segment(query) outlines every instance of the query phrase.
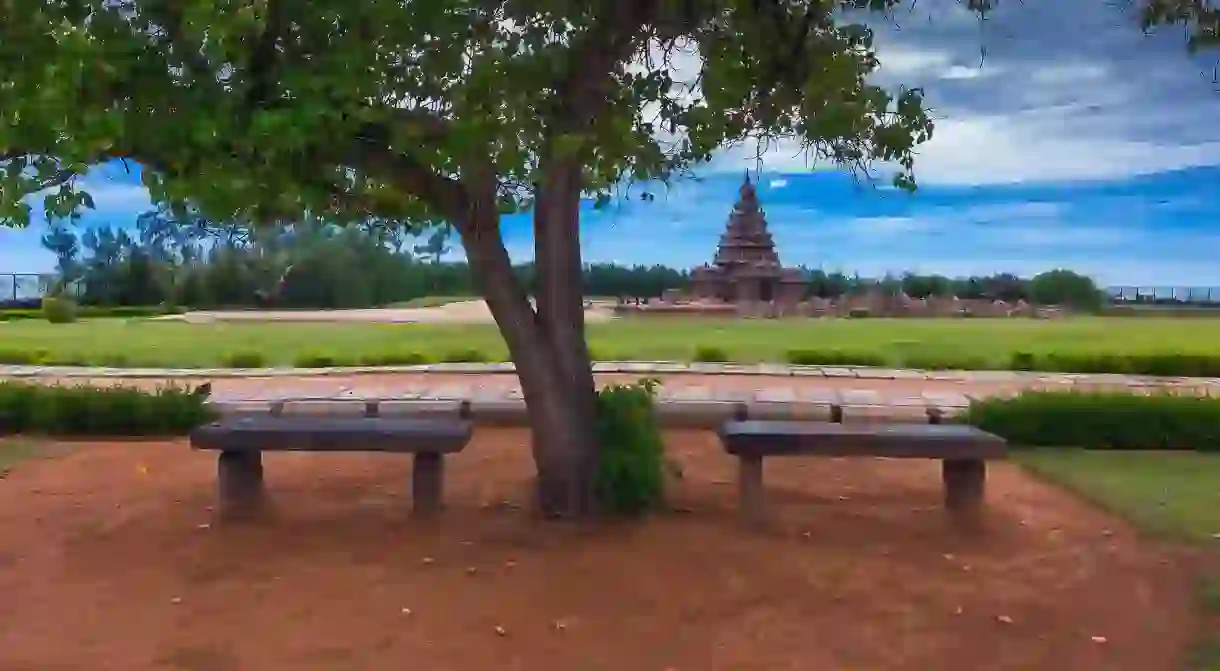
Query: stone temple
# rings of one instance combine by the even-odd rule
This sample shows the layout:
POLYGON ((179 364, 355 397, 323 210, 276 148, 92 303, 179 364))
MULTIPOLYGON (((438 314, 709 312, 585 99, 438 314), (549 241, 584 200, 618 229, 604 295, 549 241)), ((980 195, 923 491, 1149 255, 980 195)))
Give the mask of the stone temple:
POLYGON ((696 300, 729 303, 772 303, 792 305, 802 300, 806 287, 806 279, 799 269, 782 267, 754 186, 747 172, 740 190, 740 196, 731 213, 712 263, 691 270, 690 297, 696 300))

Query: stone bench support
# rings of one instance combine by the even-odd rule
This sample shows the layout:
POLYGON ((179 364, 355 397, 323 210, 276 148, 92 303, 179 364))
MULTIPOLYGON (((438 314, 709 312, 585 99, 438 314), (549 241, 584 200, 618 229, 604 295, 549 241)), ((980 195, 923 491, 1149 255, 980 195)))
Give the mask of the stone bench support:
POLYGON ((945 509, 962 519, 972 518, 980 511, 984 496, 987 460, 1004 458, 1007 446, 1002 439, 972 427, 960 425, 941 425, 939 416, 929 416, 931 424, 871 424, 849 425, 830 422, 792 422, 734 421, 725 423, 718 432, 725 450, 739 459, 739 506, 744 519, 753 524, 763 523, 766 517, 762 462, 768 457, 813 456, 842 457, 928 458, 941 460, 945 509))
POLYGON ((238 518, 253 515, 263 509, 265 502, 262 453, 268 451, 344 452, 369 451, 413 454, 411 486, 414 513, 425 515, 440 511, 443 501, 443 467, 445 455, 460 452, 472 436, 471 423, 465 420, 367 417, 301 416, 296 417, 259 415, 223 419, 198 428, 191 435, 192 448, 219 450, 217 486, 218 511, 223 518, 238 518))

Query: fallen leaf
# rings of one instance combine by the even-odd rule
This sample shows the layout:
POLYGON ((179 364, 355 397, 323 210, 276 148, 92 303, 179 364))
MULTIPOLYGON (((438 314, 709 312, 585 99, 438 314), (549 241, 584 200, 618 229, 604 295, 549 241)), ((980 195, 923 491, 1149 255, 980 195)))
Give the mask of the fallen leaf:
POLYGON ((412 613, 411 609, 409 608, 405 608, 405 607, 401 609, 401 613, 405 615, 411 615, 412 613))
POLYGON ((505 636, 507 632, 506 631, 504 627, 500 626, 496 626, 494 630, 497 635, 501 636, 505 636))
POLYGON ((477 571, 478 570, 474 567, 467 567, 466 572, 466 573, 470 575, 474 575, 477 571))
POLYGON ((434 559, 430 557, 425 557, 422 559, 422 563, 426 565, 434 563, 434 559))
POLYGON ((1006 615, 1000 615, 996 618, 1000 623, 1007 624, 1013 624, 1014 620, 1010 617, 1006 615))
POLYGON ((181 604, 182 602, 182 598, 180 597, 175 597, 171 598, 171 603, 176 604, 181 604))
POLYGON ((1103 636, 1092 636, 1091 639, 1093 643, 1102 644, 1107 643, 1107 638, 1103 636))

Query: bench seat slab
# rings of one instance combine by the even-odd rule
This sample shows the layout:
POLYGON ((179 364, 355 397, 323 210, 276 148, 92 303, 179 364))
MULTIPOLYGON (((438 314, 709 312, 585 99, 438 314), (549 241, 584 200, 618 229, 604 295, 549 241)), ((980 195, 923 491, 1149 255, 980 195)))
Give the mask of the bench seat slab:
POLYGON ((778 456, 868 456, 898 458, 970 459, 1003 459, 1006 453, 1006 444, 1003 439, 973 427, 962 425, 912 424, 840 424, 829 422, 737 421, 724 423, 718 432, 726 452, 737 456, 756 455, 761 457, 778 456))
POLYGON ((190 435, 192 448, 233 452, 250 451, 360 451, 456 453, 464 449, 473 434, 470 421, 410 418, 308 417, 242 416, 226 418, 197 428, 190 435))

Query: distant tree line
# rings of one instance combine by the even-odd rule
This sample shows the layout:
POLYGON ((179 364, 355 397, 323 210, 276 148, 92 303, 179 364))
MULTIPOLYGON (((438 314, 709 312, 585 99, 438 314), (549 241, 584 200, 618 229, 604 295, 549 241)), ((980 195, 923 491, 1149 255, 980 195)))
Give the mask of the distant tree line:
MULTIPOLYGON (((57 257, 57 281, 53 291, 74 293, 82 303, 94 305, 178 305, 196 308, 238 307, 353 308, 386 305, 428 296, 477 296, 467 263, 441 261, 448 250, 448 231, 440 229, 418 245, 398 227, 372 222, 344 227, 313 219, 265 229, 219 223, 188 215, 182 218, 161 210, 142 213, 131 228, 100 226, 79 232, 61 224, 42 237, 42 245, 57 257)), ((1062 269, 1026 279, 1010 274, 962 278, 911 274, 873 278, 802 268, 809 281, 808 295, 831 298, 877 290, 920 298, 937 295, 1068 305, 1081 309, 1096 309, 1104 298, 1091 279, 1062 269)), ((688 285, 688 272, 663 266, 628 266, 610 263, 586 265, 583 277, 584 295, 651 298, 688 285)), ((534 286, 533 264, 517 265, 517 276, 528 287, 534 286)))

